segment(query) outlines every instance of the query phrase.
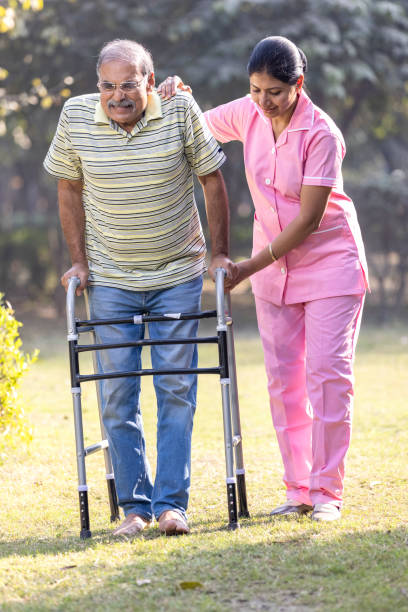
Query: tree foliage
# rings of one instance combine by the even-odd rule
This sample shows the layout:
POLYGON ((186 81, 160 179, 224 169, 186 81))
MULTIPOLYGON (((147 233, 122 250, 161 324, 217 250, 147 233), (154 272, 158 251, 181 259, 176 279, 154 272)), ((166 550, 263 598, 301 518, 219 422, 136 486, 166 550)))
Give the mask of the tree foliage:
POLYGON ((31 356, 24 353, 21 348, 22 343, 18 331, 21 324, 15 319, 13 310, 8 302, 3 302, 3 294, 0 293, 0 461, 7 447, 22 441, 28 442, 31 438, 31 431, 26 421, 23 407, 18 395, 18 388, 21 376, 27 371, 29 365, 37 359, 37 351, 31 356))
MULTIPOLYGON (((405 171, 408 166, 408 0, 201 0, 157 0, 148 4, 131 0, 45 0, 42 11, 22 11, 24 2, 14 2, 18 15, 14 28, 0 36, 0 152, 4 160, 3 180, 0 188, 1 226, 8 236, 0 240, 8 248, 8 238, 15 244, 17 230, 28 223, 41 229, 43 242, 52 255, 43 271, 41 255, 14 264, 20 273, 0 278, 3 287, 25 285, 24 278, 29 278, 31 288, 35 279, 29 263, 34 260, 43 282, 50 290, 56 284, 64 257, 61 236, 56 228, 55 185, 42 174, 40 164, 53 133, 62 104, 67 97, 95 90, 95 60, 102 43, 117 37, 136 39, 152 51, 158 81, 170 74, 178 74, 190 83, 201 106, 205 108, 247 94, 246 64, 253 45, 264 36, 278 34, 289 37, 306 52, 309 62, 307 85, 313 100, 334 118, 344 133, 349 148, 345 164, 347 184, 369 185, 381 175, 385 181, 375 181, 380 199, 391 197, 388 189, 382 190, 382 186, 395 170, 405 171)), ((229 159, 225 169, 232 210, 232 241, 237 254, 241 243, 247 250, 250 237, 250 198, 245 184, 240 145, 228 145, 226 149, 229 159)), ((371 206, 367 193, 358 188, 357 209, 371 206)), ((402 180, 406 189, 406 175, 402 180)))
POLYGON ((7 1, 0 4, 0 33, 3 34, 8 32, 12 32, 15 28, 17 23, 20 19, 20 15, 22 11, 34 10, 35 11, 42 10, 43 6, 43 0, 5 0, 7 1))

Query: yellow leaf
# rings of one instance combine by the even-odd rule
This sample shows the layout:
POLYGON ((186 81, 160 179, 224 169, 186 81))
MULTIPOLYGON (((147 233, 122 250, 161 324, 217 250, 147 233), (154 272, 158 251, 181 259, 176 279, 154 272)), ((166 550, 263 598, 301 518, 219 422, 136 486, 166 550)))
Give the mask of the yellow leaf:
POLYGON ((65 98, 69 97, 71 94, 71 90, 69 88, 65 88, 60 91, 60 95, 65 98))
POLYGON ((47 95, 47 90, 45 86, 41 84, 40 86, 36 88, 36 91, 39 96, 43 98, 44 97, 47 95))
POLYGON ((0 66, 0 80, 2 80, 6 79, 9 73, 7 70, 8 69, 2 68, 0 66))
POLYGON ((1 17, 5 16, 6 12, 6 11, 5 7, 1 6, 0 7, 0 17, 1 17))
POLYGON ((53 103, 53 100, 51 96, 45 96, 41 101, 41 106, 45 109, 47 109, 51 107, 53 103))
POLYGON ((191 590, 204 587, 203 586, 203 584, 199 582, 195 581, 184 581, 179 583, 180 588, 184 590, 191 590))
POLYGON ((31 82, 34 87, 39 87, 37 86, 41 85, 41 79, 37 78, 34 78, 31 82))

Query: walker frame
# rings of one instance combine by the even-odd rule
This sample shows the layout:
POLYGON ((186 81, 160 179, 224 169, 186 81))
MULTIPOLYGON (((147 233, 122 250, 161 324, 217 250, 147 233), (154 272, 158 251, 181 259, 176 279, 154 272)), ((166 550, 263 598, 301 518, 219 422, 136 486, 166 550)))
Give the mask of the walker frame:
POLYGON ((239 407, 233 329, 230 294, 224 294, 224 281, 225 271, 219 267, 216 271, 216 310, 209 310, 196 313, 173 313, 136 315, 131 318, 99 319, 90 319, 87 301, 88 320, 80 320, 75 317, 75 297, 80 281, 78 277, 70 277, 66 300, 67 330, 74 418, 80 516, 80 538, 85 539, 91 537, 88 496, 85 460, 88 455, 103 449, 110 508, 112 522, 119 519, 119 510, 112 464, 102 418, 101 404, 98 381, 102 379, 160 374, 219 374, 220 378, 222 405, 228 512, 228 528, 235 531, 239 526, 238 517, 249 517, 246 488, 239 407), (201 344, 210 343, 218 344, 219 364, 214 367, 182 369, 176 368, 163 370, 145 369, 104 373, 97 373, 95 351, 131 346, 146 346, 170 344, 201 344), (128 323, 139 324, 154 321, 203 319, 205 318, 217 318, 216 336, 155 340, 147 339, 126 343, 96 344, 94 327, 98 325, 128 323), (102 440, 85 448, 84 441, 81 396, 81 386, 85 381, 96 381, 99 417, 102 440), (93 374, 80 374, 79 353, 92 351, 94 370, 93 374), (93 339, 93 344, 79 344, 79 335, 89 331, 93 339))

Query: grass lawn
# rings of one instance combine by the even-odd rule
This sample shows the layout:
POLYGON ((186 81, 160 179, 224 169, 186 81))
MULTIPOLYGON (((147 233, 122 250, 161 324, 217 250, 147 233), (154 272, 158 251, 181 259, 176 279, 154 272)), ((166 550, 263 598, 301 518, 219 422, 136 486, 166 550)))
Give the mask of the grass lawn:
MULTIPOLYGON (((0 493, 0 609, 5 611, 32 610, 78 610, 84 607, 96 610, 201 610, 326 610, 369 611, 408 610, 408 407, 408 331, 398 328, 383 330, 363 326, 356 364, 356 397, 353 440, 348 459, 344 513, 338 524, 312 524, 309 518, 291 519, 268 517, 271 508, 284 500, 280 459, 269 413, 261 347, 256 333, 236 334, 237 364, 248 493, 251 518, 242 520, 240 531, 227 532, 225 473, 220 392, 217 377, 203 376, 199 379, 199 396, 193 441, 192 482, 189 516, 192 533, 188 537, 164 538, 155 526, 131 542, 112 539, 102 454, 98 453, 87 458, 92 540, 80 541, 79 530, 74 434, 68 367, 63 332, 56 341, 53 331, 43 331, 33 342, 42 348, 41 356, 24 380, 22 389, 35 437, 29 448, 21 448, 1 466, 0 493)), ((155 458, 155 402, 150 380, 142 379, 142 404, 151 463, 155 458)), ((99 440, 94 388, 93 383, 83 384, 86 445, 99 440)), ((214 347, 202 346, 200 364, 214 364, 214 347)))

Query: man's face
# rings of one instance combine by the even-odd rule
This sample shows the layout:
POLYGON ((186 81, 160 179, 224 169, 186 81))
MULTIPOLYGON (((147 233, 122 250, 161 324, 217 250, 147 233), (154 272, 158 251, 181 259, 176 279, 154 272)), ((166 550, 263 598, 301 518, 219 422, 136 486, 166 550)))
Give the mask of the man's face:
POLYGON ((114 60, 101 64, 99 72, 99 80, 100 98, 101 104, 107 116, 116 122, 129 133, 142 116, 147 106, 148 94, 153 90, 154 84, 154 74, 144 76, 134 64, 129 62, 114 60), (130 82, 140 84, 131 91, 123 92, 118 85, 130 82), (113 91, 104 91, 103 83, 110 83, 116 86, 113 91))

